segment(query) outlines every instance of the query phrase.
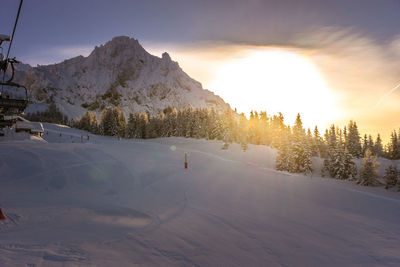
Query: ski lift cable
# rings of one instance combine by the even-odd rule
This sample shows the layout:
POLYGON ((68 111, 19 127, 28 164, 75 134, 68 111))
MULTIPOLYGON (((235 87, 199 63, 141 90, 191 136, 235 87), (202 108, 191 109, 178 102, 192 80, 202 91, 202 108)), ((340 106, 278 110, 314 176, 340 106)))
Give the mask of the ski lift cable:
POLYGON ((20 13, 23 2, 23 0, 20 0, 20 2, 16 18, 15 23, 14 25, 12 34, 10 42, 7 53, 6 57, 6 61, 8 59, 11 48, 14 38, 14 36, 16 29, 19 18, 20 13))
MULTIPOLYGON (((14 25, 11 38, 10 40, 10 44, 9 44, 7 53, 6 57, 5 62, 7 62, 13 41, 16 29, 18 22, 21 9, 23 2, 23 0, 20 0, 20 2, 17 14, 14 25)), ((5 73, 4 71, 2 80, 4 83, 5 77, 5 73)))

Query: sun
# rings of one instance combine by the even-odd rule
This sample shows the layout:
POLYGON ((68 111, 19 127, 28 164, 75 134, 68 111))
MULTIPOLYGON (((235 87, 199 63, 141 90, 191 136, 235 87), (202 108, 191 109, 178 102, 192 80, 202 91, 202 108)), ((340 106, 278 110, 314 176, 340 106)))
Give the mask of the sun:
POLYGON ((316 125, 325 128, 338 116, 338 109, 336 108, 334 96, 316 67, 308 58, 296 51, 281 49, 252 49, 247 50, 243 56, 224 62, 218 67, 210 84, 210 88, 230 104, 232 108, 237 108, 238 112, 243 112, 247 114, 252 110, 265 110, 270 115, 281 111, 284 116, 286 123, 293 123, 298 112, 301 114, 305 127, 312 127, 316 125))

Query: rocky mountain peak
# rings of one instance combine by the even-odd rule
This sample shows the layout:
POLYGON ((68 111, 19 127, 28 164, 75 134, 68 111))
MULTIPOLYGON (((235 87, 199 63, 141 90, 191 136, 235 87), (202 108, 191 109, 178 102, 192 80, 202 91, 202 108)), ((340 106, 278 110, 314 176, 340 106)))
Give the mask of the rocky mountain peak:
POLYGON ((17 73, 17 80, 29 88, 32 96, 33 105, 26 111, 30 112, 35 111, 40 106, 55 102, 66 115, 73 118, 81 115, 88 110, 99 113, 106 107, 111 105, 118 106, 127 115, 132 112, 141 112, 158 113, 168 107, 180 109, 190 107, 212 108, 224 110, 230 107, 222 99, 211 92, 203 89, 200 83, 192 79, 179 67, 178 63, 173 61, 167 52, 163 53, 161 58, 149 54, 140 44, 138 40, 125 36, 117 36, 103 45, 97 46, 87 58, 81 56, 64 61, 58 64, 22 69, 17 73))
POLYGON ((162 55, 162 59, 165 61, 169 61, 168 62, 172 61, 170 55, 166 52, 165 51, 162 55))

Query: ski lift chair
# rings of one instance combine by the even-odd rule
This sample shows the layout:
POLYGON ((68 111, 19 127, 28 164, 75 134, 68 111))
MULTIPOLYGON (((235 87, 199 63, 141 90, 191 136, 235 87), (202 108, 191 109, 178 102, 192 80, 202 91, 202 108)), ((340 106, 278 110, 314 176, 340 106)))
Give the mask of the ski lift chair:
POLYGON ((12 82, 14 75, 15 71, 13 63, 21 63, 14 58, 4 59, 3 51, 1 46, 4 41, 10 41, 11 39, 8 35, 0 34, 0 72, 2 80, 0 82, 0 86, 1 90, 0 95, 0 114, 5 115, 9 115, 22 114, 26 108, 28 104, 28 98, 27 89, 23 86, 19 84, 12 82), (18 91, 19 88, 22 88, 24 92, 24 96, 21 98, 10 97, 10 95, 3 92, 4 86, 15 89, 13 91, 18 91), (9 79, 5 81, 4 79, 6 71, 11 66, 11 75, 9 79))
POLYGON ((0 48, 2 44, 4 41, 11 41, 11 37, 7 35, 1 34, 0 35, 0 48))

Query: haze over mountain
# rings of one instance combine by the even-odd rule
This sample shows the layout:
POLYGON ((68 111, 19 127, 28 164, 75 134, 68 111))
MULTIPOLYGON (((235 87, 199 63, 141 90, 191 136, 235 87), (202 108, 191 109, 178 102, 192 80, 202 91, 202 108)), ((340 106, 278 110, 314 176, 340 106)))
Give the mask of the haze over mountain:
POLYGON ((220 97, 207 90, 203 89, 201 84, 190 77, 180 68, 177 62, 172 61, 168 53, 163 53, 162 58, 151 55, 141 46, 137 40, 124 36, 114 38, 105 44, 95 48, 88 57, 80 56, 66 60, 60 63, 51 65, 32 67, 28 65, 20 65, 16 75, 16 81, 26 86, 29 90, 32 103, 28 109, 27 113, 44 108, 50 103, 54 102, 64 114, 72 118, 78 117, 88 110, 98 112, 107 107, 113 105, 117 106, 127 115, 131 112, 148 112, 154 114, 160 112, 169 107, 180 109, 189 107, 200 108, 214 108, 220 110, 231 108, 220 97))

